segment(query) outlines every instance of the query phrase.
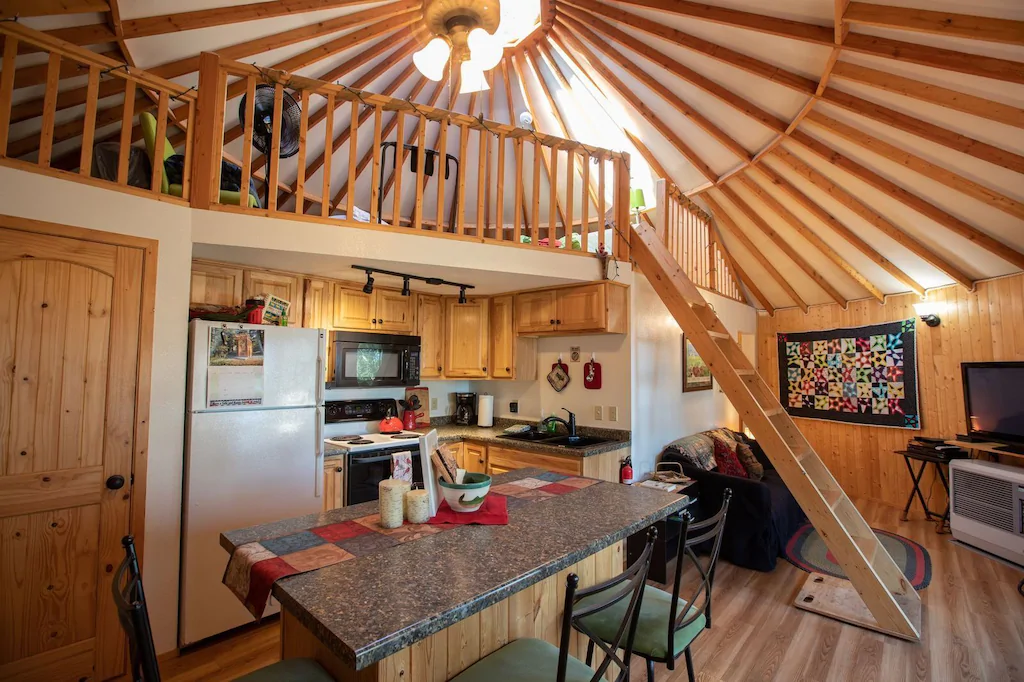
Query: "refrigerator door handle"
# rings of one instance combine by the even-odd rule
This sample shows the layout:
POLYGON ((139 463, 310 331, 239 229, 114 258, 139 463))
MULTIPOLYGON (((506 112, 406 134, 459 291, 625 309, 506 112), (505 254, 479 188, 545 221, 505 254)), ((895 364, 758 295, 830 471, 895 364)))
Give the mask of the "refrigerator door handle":
POLYGON ((320 405, 324 404, 326 383, 325 374, 325 360, 326 348, 325 344, 326 336, 323 330, 320 330, 320 335, 317 360, 317 371, 315 391, 316 403, 320 405))
POLYGON ((321 497, 322 493, 323 478, 324 474, 323 469, 324 445, 323 432, 324 417, 321 408, 317 406, 316 411, 316 448, 314 474, 315 480, 314 491, 317 498, 321 497))

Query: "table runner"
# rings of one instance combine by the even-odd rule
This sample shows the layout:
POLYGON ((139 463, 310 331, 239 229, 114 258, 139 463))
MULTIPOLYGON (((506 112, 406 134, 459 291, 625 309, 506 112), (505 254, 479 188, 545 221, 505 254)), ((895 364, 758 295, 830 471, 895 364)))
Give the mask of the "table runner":
MULTIPOLYGON (((309 529, 239 546, 232 553, 222 580, 257 620, 261 619, 274 582, 282 578, 315 570, 359 557, 383 551, 394 546, 464 526, 453 525, 405 524, 399 528, 387 529, 380 527, 379 514, 372 514, 363 517, 309 529)), ((598 480, 549 472, 492 487, 489 493, 505 496, 510 513, 519 506, 566 494, 598 484, 598 480)))

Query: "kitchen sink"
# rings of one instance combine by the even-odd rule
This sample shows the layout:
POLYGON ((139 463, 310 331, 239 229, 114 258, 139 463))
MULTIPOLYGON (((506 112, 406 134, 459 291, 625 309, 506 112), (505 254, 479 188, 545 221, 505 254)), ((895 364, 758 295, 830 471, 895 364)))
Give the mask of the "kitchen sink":
POLYGON ((546 441, 546 444, 564 447, 588 447, 611 442, 611 439, 592 436, 560 436, 546 441))
POLYGON ((522 432, 498 435, 498 438, 520 441, 526 441, 530 442, 545 441, 561 437, 556 434, 534 431, 522 432))

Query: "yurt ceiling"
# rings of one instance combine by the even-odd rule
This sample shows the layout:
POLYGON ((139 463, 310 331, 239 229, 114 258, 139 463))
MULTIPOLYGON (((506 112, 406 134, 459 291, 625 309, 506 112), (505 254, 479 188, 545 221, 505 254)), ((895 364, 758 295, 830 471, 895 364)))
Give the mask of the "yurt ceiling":
MULTIPOLYGON (((0 0, 0 13, 188 86, 196 85, 199 52, 213 50, 231 58, 516 124, 527 110, 537 130, 631 153, 633 181, 653 204, 653 180, 663 176, 684 196, 712 214, 727 249, 772 307, 807 306, 957 284, 964 286, 1024 269, 1024 4, 1019 0, 903 0, 882 4, 843 0, 716 0, 711 4, 674 0, 534 0, 538 23, 488 74, 490 91, 452 96, 448 81, 426 81, 412 63, 412 53, 428 41, 421 1, 368 2, 348 0, 177 0, 0 0)), ((324 123, 310 130, 310 159, 325 150, 324 123)), ((42 97, 39 84, 16 90, 16 103, 42 97)), ((335 111, 335 132, 348 129, 348 107, 335 111)), ((238 125, 237 102, 228 105, 227 130, 238 125)), ((336 163, 334 183, 345 183, 346 164, 336 163)), ((361 174, 356 188, 370 184, 368 172, 361 174)), ((68 108, 61 117, 80 116, 80 108, 68 108)), ((227 149, 240 155, 240 139, 227 149)), ((552 195, 545 182, 542 202, 552 195)), ((347 156, 345 144, 333 153, 347 156)))

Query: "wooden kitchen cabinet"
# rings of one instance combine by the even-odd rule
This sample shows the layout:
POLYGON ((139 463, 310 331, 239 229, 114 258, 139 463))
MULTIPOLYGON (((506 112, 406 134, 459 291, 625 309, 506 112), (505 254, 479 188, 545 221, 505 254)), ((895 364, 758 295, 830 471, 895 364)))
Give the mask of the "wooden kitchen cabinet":
POLYGON ((243 301, 264 294, 269 294, 288 301, 291 305, 288 317, 288 326, 302 326, 303 314, 303 279, 299 275, 252 269, 245 269, 243 279, 243 301))
POLYGON ((340 508, 345 506, 344 498, 345 486, 344 457, 324 461, 324 483, 322 493, 323 511, 340 508))
POLYGON ((601 330, 604 325, 606 302, 606 286, 602 283, 580 286, 559 290, 557 298, 556 311, 556 324, 559 331, 569 332, 592 331, 601 330))
POLYGON ((201 304, 225 306, 236 306, 243 304, 243 268, 199 261, 193 261, 191 269, 190 304, 201 304))
POLYGON ((336 329, 369 331, 373 329, 376 309, 373 294, 367 294, 363 292, 361 287, 343 285, 335 283, 333 287, 333 313, 331 321, 331 326, 336 329))
POLYGON ((490 377, 496 379, 534 380, 537 376, 537 363, 536 338, 516 335, 515 295, 504 295, 491 298, 490 321, 490 377))
POLYGON ((464 454, 464 467, 468 472, 479 473, 486 473, 488 469, 488 447, 480 443, 470 442, 463 442, 464 454))
POLYGON ((517 330, 519 334, 526 334, 552 332, 556 330, 556 290, 545 290, 523 293, 515 295, 515 309, 517 330))
POLYGON ((489 300, 485 298, 469 298, 465 304, 458 303, 457 298, 445 298, 446 361, 444 373, 447 378, 487 378, 490 341, 489 310, 489 300))
POLYGON ((421 379, 440 378, 444 376, 445 342, 444 305, 441 296, 416 293, 414 297, 415 303, 416 334, 421 338, 421 379))
POLYGON ((508 471, 529 468, 538 468, 568 475, 579 475, 583 473, 582 465, 583 459, 575 456, 562 456, 516 450, 489 445, 487 455, 487 474, 492 475, 508 471))
POLYGON ((440 447, 446 450, 455 457, 457 467, 465 469, 465 446, 464 442, 461 441, 457 442, 451 442, 442 444, 440 447))
POLYGON ((330 328, 332 324, 333 308, 332 304, 333 296, 333 287, 328 281, 316 279, 305 279, 303 287, 304 291, 303 302, 303 313, 302 326, 309 328, 330 328))
POLYGON ((374 327, 374 331, 400 334, 412 334, 414 331, 413 296, 402 296, 401 291, 374 288, 376 316, 377 321, 374 327))

